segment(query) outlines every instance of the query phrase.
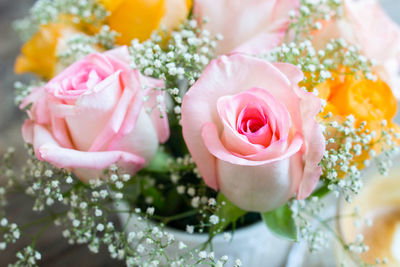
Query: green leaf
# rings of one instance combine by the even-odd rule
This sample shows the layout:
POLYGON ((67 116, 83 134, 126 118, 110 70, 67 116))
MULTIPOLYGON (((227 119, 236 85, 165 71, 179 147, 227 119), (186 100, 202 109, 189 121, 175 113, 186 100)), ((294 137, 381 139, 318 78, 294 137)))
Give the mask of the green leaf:
POLYGON ((298 233, 297 228, 294 221, 292 217, 292 212, 287 204, 277 209, 269 212, 262 213, 262 216, 266 224, 271 231, 278 236, 293 241, 298 241, 298 233))
POLYGON ((143 190, 142 191, 143 196, 146 197, 151 197, 152 199, 152 206, 154 206, 157 210, 161 210, 163 207, 165 203, 163 195, 160 191, 153 187, 150 187, 143 190))
POLYGON ((169 190, 167 194, 166 193, 165 204, 163 205, 163 209, 160 211, 161 215, 166 216, 172 216, 180 212, 179 210, 182 204, 182 196, 178 194, 176 188, 171 188, 173 189, 169 190))
POLYGON ((129 203, 135 203, 139 197, 141 193, 141 183, 140 179, 130 179, 125 185, 123 191, 125 196, 129 203))
POLYGON ((170 166, 168 164, 168 159, 171 157, 166 152, 161 149, 159 149, 156 154, 152 161, 150 163, 145 169, 145 170, 153 172, 164 173, 169 171, 170 170, 170 166))
POLYGON ((323 197, 329 193, 332 192, 328 189, 328 185, 329 184, 325 183, 318 188, 318 189, 313 192, 311 196, 314 197, 322 198, 323 197))
POLYGON ((212 225, 210 229, 210 233, 212 237, 213 236, 217 233, 224 231, 228 226, 230 224, 235 222, 241 217, 247 213, 247 212, 241 209, 228 200, 223 194, 219 193, 217 197, 217 207, 219 207, 215 214, 215 215, 219 217, 219 221, 216 225, 212 225))

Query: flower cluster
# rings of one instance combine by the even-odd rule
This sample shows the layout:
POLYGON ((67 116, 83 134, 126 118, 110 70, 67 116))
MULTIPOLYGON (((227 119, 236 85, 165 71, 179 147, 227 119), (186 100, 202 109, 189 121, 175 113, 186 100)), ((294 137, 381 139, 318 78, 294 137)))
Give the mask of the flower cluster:
MULTIPOLYGON (((164 225, 156 225, 148 220, 155 219, 167 222, 174 219, 170 217, 162 218, 156 215, 154 207, 149 205, 143 209, 128 207, 125 201, 133 195, 131 190, 137 181, 132 181, 130 175, 122 172, 117 166, 111 166, 105 172, 106 180, 93 180, 88 184, 84 184, 71 173, 55 168, 48 164, 38 161, 32 153, 24 169, 24 173, 21 177, 13 176, 9 177, 10 184, 17 183, 25 188, 27 194, 35 197, 35 204, 33 210, 37 211, 46 209, 50 213, 31 224, 43 223, 45 229, 53 223, 57 226, 64 228, 63 235, 70 244, 86 244, 92 253, 98 253, 101 245, 107 246, 110 256, 124 261, 129 266, 145 265, 152 266, 164 266, 167 262, 169 266, 193 266, 200 263, 217 264, 216 266, 224 266, 227 261, 227 256, 217 260, 212 253, 206 253, 205 257, 197 258, 204 253, 196 249, 187 248, 185 244, 176 240, 173 235, 166 230, 164 225), (172 258, 166 255, 165 249, 172 246, 178 247, 188 256, 172 258), (117 226, 110 220, 110 216, 117 213, 124 214, 127 219, 125 225, 121 228, 117 226), (58 202, 56 211, 50 208, 58 202), (132 231, 125 233, 126 229, 133 229, 132 231)), ((10 223, 4 217, 0 222, 0 229, 2 236, 0 243, 1 250, 5 250, 8 244, 16 242, 20 236, 20 231, 15 223, 10 223)), ((40 254, 34 250, 35 239, 32 244, 17 254, 18 261, 14 266, 35 266, 41 258, 40 254)), ((2 196, 6 190, 1 190, 2 196)))
POLYGON ((297 66, 305 72, 306 76, 302 84, 306 85, 307 89, 313 91, 314 87, 330 79, 334 75, 340 75, 341 73, 349 75, 364 75, 372 80, 373 78, 370 67, 372 66, 372 62, 362 55, 357 47, 349 44, 342 38, 330 40, 324 47, 318 50, 316 49, 311 40, 305 40, 298 43, 292 42, 288 44, 283 44, 273 49, 266 57, 273 61, 284 62, 288 62, 297 66))
POLYGON ((34 5, 30 11, 30 15, 24 19, 18 20, 13 24, 16 30, 20 35, 22 40, 27 40, 32 37, 42 24, 43 25, 58 21, 61 16, 71 16, 73 23, 78 24, 83 22, 88 24, 97 23, 104 20, 107 16, 107 10, 95 0, 70 0, 66 1, 62 0, 38 0, 34 5))
MULTIPOLYGON (((325 124, 326 129, 334 129, 334 134, 328 134, 327 144, 328 148, 334 144, 340 144, 339 147, 327 149, 321 163, 324 175, 328 182, 328 188, 338 196, 341 192, 349 202, 353 196, 359 193, 363 185, 361 174, 364 167, 369 166, 372 158, 376 161, 379 171, 382 175, 386 175, 391 165, 391 158, 398 150, 398 133, 393 129, 387 130, 383 130, 379 133, 380 137, 376 138, 377 133, 366 129, 367 122, 362 123, 359 128, 354 128, 354 117, 350 116, 341 124, 335 121, 325 124), (375 157, 379 154, 382 157, 375 157)), ((383 127, 386 124, 382 122, 383 127)))
POLYGON ((296 42, 308 39, 311 33, 316 30, 319 30, 323 27, 322 22, 331 20, 341 16, 343 12, 342 7, 342 0, 301 0, 298 14, 293 10, 289 13, 292 20, 289 28, 294 30, 294 39, 296 42))
POLYGON ((29 266, 29 267, 33 266, 37 266, 38 261, 42 260, 41 259, 41 255, 38 251, 34 250, 31 246, 28 246, 21 251, 17 253, 17 255, 18 261, 13 264, 8 265, 11 266, 15 267, 24 266, 29 266))
POLYGON ((7 219, 8 218, 3 217, 0 222, 0 233, 2 234, 2 238, 0 241, 0 250, 5 250, 6 248, 8 243, 15 243, 20 237, 20 231, 15 223, 9 223, 7 219))
POLYGON ((222 37, 218 36, 211 36, 208 30, 199 30, 197 21, 192 19, 187 21, 180 26, 180 30, 171 33, 171 38, 166 45, 163 45, 162 35, 158 34, 152 35, 152 38, 140 44, 138 40, 134 40, 130 49, 132 60, 132 68, 138 68, 145 75, 164 80, 166 84, 164 90, 169 93, 174 101, 173 112, 180 121, 181 114, 182 95, 188 90, 188 86, 192 85, 199 77, 207 65, 214 56, 217 43, 222 37), (162 49, 161 46, 166 46, 166 49, 162 49))
POLYGON ((67 38, 66 43, 66 48, 61 51, 57 56, 61 62, 61 64, 65 67, 69 66, 74 62, 80 59, 89 54, 96 52, 96 46, 104 47, 102 48, 107 49, 111 49, 115 42, 115 38, 118 34, 110 29, 108 25, 103 25, 99 33, 91 36, 81 33, 74 34, 67 38))
MULTIPOLYGON (((400 128, 393 120, 396 113, 397 75, 400 63, 392 60, 400 57, 400 29, 380 12, 378 18, 380 38, 370 39, 369 28, 358 23, 380 6, 365 6, 366 13, 360 13, 353 0, 337 0, 249 1, 226 5, 224 1, 202 0, 186 1, 135 3, 130 1, 84 0, 53 1, 38 0, 28 17, 14 24, 26 42, 14 66, 17 73, 34 72, 39 78, 28 85, 16 82, 16 103, 28 116, 21 130, 30 154, 23 169, 15 172, 10 150, 4 155, 0 173, 8 182, 0 191, 0 207, 6 206, 7 191, 15 188, 34 198, 33 211, 48 214, 32 225, 46 223, 32 244, 17 254, 17 265, 35 266, 41 257, 33 245, 51 223, 63 228, 63 235, 70 244, 86 244, 92 253, 98 253, 101 246, 107 247, 110 256, 125 262, 127 266, 195 266, 201 264, 242 266, 241 260, 218 254, 218 248, 213 248, 213 238, 222 232, 227 244, 233 237, 229 231, 262 219, 272 232, 289 239, 307 241, 312 252, 322 248, 328 238, 337 237, 348 254, 359 254, 367 249, 362 237, 347 245, 331 227, 332 218, 323 218, 324 204, 322 197, 329 193, 349 201, 363 189, 362 170, 375 160, 381 174, 386 174, 391 166, 390 160, 400 142, 400 128), (194 248, 168 232, 171 227, 190 234, 209 232, 205 243, 194 248), (111 219, 116 213, 122 220, 121 227, 111 219), (392 37, 386 38, 384 28, 391 29, 392 37), (387 53, 377 53, 375 47, 388 49, 387 53)), ((5 219, 5 211, 0 209, 1 250, 20 237, 20 228, 5 219)))

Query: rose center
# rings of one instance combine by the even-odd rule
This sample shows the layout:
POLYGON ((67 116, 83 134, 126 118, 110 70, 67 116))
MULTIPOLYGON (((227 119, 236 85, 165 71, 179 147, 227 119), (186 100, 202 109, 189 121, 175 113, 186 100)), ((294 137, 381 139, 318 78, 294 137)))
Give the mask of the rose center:
POLYGON ((239 133, 245 135, 249 134, 253 134, 257 132, 262 128, 268 124, 268 119, 267 119, 261 106, 257 104, 247 104, 242 110, 239 115, 237 119, 237 128, 239 133))
POLYGON ((95 70, 92 70, 88 72, 83 72, 79 74, 72 79, 71 84, 70 90, 73 90, 84 91, 94 87, 101 79, 95 70))
POLYGON ((259 120, 249 119, 251 120, 243 121, 242 123, 240 131, 241 131, 243 135, 243 132, 250 133, 254 133, 258 131, 259 129, 265 125, 265 122, 259 120))

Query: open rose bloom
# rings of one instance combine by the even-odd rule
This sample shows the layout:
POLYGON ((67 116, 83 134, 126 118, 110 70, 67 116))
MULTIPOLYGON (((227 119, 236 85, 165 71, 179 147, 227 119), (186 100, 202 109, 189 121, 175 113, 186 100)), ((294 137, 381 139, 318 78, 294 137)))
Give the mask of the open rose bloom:
POLYGON ((98 53, 92 54, 73 64, 48 82, 45 86, 36 88, 22 103, 22 109, 32 105, 29 111, 29 118, 23 126, 23 137, 26 142, 32 144, 37 158, 46 161, 60 168, 65 168, 74 172, 80 179, 85 180, 99 177, 103 169, 108 167, 112 164, 117 164, 130 173, 134 173, 151 161, 157 149, 159 142, 165 142, 169 136, 169 129, 166 114, 161 114, 157 108, 157 98, 163 97, 162 92, 153 89, 164 86, 161 81, 142 76, 137 70, 132 70, 127 63, 129 56, 127 47, 122 47, 102 54, 98 53))
MULTIPOLYGON (((289 241, 307 240, 312 251, 325 245, 340 243, 351 259, 361 259, 366 246, 355 232, 356 241, 341 236, 341 228, 326 229, 324 223, 334 215, 320 208, 326 204, 322 197, 332 194, 349 202, 362 192, 369 164, 374 163, 382 176, 389 172, 400 142, 400 127, 397 123, 400 94, 400 28, 387 16, 377 0, 82 0, 62 1, 38 0, 29 15, 14 25, 28 40, 14 66, 17 73, 32 72, 38 75, 43 85, 16 83, 16 100, 28 115, 21 131, 31 153, 20 178, 10 169, 11 150, 5 154, 0 174, 18 185, 27 186, 25 192, 35 197, 35 207, 46 209, 54 202, 64 208, 53 216, 65 226, 65 238, 74 243, 86 243, 93 253, 106 244, 111 256, 130 266, 242 266, 270 266, 283 266, 288 257, 289 241), (109 215, 119 214, 122 227, 111 227, 109 215), (229 231, 234 228, 240 230, 229 243, 229 231), (282 242, 271 237, 271 232, 287 240, 282 242), (324 237, 340 239, 332 242, 324 237)), ((34 246, 21 250, 17 263, 36 258, 34 246)), ((12 237, 17 229, 7 222, 3 230, 12 237)), ((5 247, 0 235, 0 251, 5 247)), ((370 262, 360 263, 356 266, 366 266, 370 262)), ((0 191, 0 207, 3 199, 0 191)))
POLYGON ((111 27, 110 28, 121 34, 116 39, 116 43, 123 45, 129 45, 132 40, 136 38, 143 42, 150 37, 152 33, 163 27, 169 32, 177 27, 181 23, 184 21, 188 14, 192 5, 192 0, 98 0, 104 7, 110 13, 105 22, 111 27))
POLYGON ((300 0, 273 0, 269 1, 261 0, 196 0, 194 4, 193 12, 204 28, 208 30, 213 34, 222 34, 223 40, 217 43, 217 54, 224 54, 234 51, 239 52, 244 52, 253 54, 265 52, 282 43, 287 29, 290 23, 289 17, 289 13, 298 11, 300 0), (202 24, 202 19, 207 19, 206 23, 202 24))
POLYGON ((297 67, 284 63, 271 63, 241 54, 233 54, 229 56, 223 56, 211 62, 197 82, 193 85, 184 98, 182 106, 182 117, 183 135, 190 152, 200 171, 207 185, 222 192, 225 196, 240 208, 251 211, 269 211, 281 206, 296 194, 298 198, 302 199, 310 195, 317 183, 321 174, 321 169, 318 165, 322 158, 325 147, 324 136, 315 118, 321 107, 319 98, 310 93, 305 92, 297 86, 303 78, 303 74, 297 67))

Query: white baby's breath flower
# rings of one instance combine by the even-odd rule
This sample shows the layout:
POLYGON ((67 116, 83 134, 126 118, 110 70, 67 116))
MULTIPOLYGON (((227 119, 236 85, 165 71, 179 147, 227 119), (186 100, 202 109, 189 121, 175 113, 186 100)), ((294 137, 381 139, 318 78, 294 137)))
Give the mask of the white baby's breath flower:
POLYGON ((235 266, 239 267, 242 266, 242 263, 240 259, 236 259, 235 262, 235 266))
POLYGON ((191 200, 191 206, 194 208, 198 208, 200 203, 200 197, 197 196, 195 197, 191 200))
POLYGON ((127 240, 129 243, 133 242, 134 238, 136 237, 136 233, 134 232, 129 232, 127 239, 127 240))
POLYGON ((213 216, 210 216, 210 223, 215 225, 218 224, 219 220, 219 217, 215 215, 211 215, 213 216))
POLYGON ((225 241, 230 242, 232 238, 232 235, 230 233, 226 232, 223 234, 223 236, 225 241))
POLYGON ((186 232, 190 234, 192 234, 194 231, 194 226, 188 225, 186 227, 186 232))
POLYGON ((104 225, 100 223, 101 224, 98 224, 96 228, 98 230, 96 231, 102 232, 104 229, 104 225))
POLYGON ((4 218, 0 221, 0 225, 4 227, 8 225, 8 220, 5 218, 4 218))
POLYGON ((191 188, 188 188, 187 192, 189 196, 194 196, 196 192, 194 188, 193 187, 189 187, 191 188))
POLYGON ((119 192, 115 194, 115 199, 118 199, 119 200, 123 198, 123 193, 119 192))
POLYGON ((182 250, 186 248, 187 247, 186 244, 185 244, 181 241, 179 241, 179 245, 178 245, 180 250, 182 250))
POLYGON ((139 244, 136 249, 137 252, 139 253, 143 253, 145 250, 144 246, 140 244, 139 244))
POLYGON ((228 261, 229 257, 227 255, 223 255, 221 258, 222 261, 224 262, 228 261))
POLYGON ((154 214, 155 208, 153 207, 148 207, 146 211, 147 214, 152 215, 154 214))
POLYGON ((198 255, 201 259, 203 259, 207 258, 207 252, 205 251, 200 251, 198 255))
POLYGON ((0 250, 5 250, 7 246, 8 245, 4 242, 0 242, 0 250))
POLYGON ((208 205, 213 206, 217 205, 216 204, 216 202, 215 198, 209 198, 208 201, 208 205))
POLYGON ((129 181, 131 177, 129 174, 123 174, 122 176, 122 180, 125 182, 129 181))

